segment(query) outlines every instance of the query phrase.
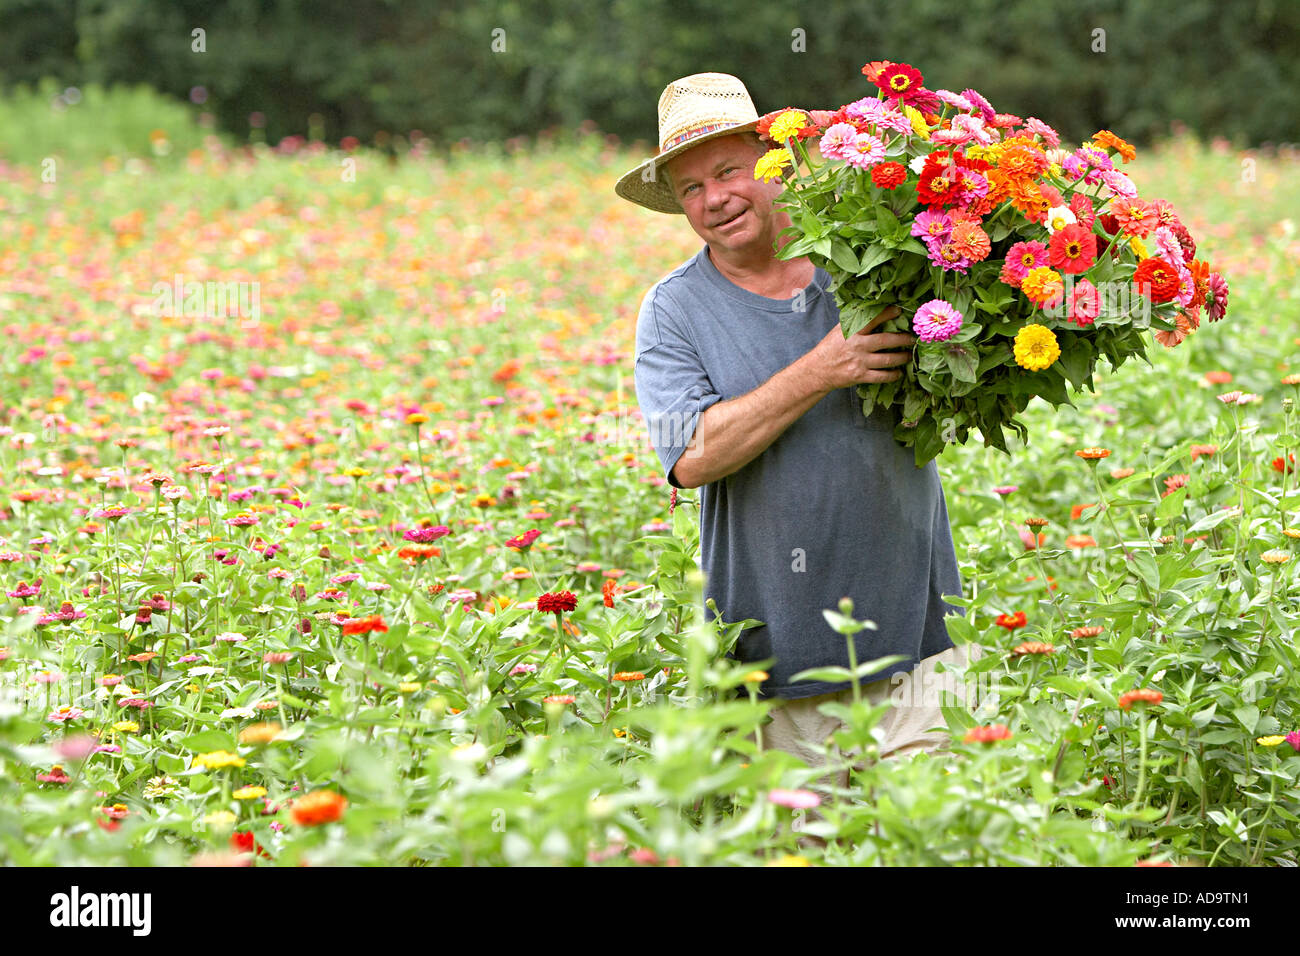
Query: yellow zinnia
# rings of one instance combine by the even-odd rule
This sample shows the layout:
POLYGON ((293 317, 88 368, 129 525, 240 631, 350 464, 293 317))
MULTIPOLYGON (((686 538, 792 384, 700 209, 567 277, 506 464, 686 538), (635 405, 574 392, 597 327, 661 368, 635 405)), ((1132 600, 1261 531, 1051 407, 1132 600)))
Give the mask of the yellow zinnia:
POLYGON ((922 139, 927 140, 930 138, 929 128, 922 113, 914 107, 906 104, 902 105, 901 110, 911 123, 915 135, 922 139))
POLYGON ((200 766, 210 769, 221 769, 227 767, 243 767, 246 761, 240 756, 222 750, 197 755, 194 759, 193 766, 200 766))
POLYGON ((1286 740, 1285 735, 1271 735, 1258 738, 1256 742, 1262 746, 1271 747, 1278 746, 1286 740))
POLYGON ((793 165, 793 157, 787 148, 779 148, 770 150, 756 161, 754 179, 762 178, 765 182, 769 182, 774 178, 782 175, 786 167, 793 165))
POLYGON ((792 109, 784 112, 773 121, 769 130, 769 137, 776 142, 784 144, 788 140, 797 136, 799 132, 807 125, 807 118, 801 111, 792 109))
POLYGON ((265 787, 257 785, 248 785, 235 790, 232 795, 236 800, 257 799, 265 796, 268 792, 265 787))
POLYGON ((1031 324, 1021 329, 1014 338, 1014 353, 1017 364, 1028 370, 1035 371, 1046 369, 1059 358, 1061 352, 1055 336, 1052 331, 1041 325, 1031 324))
POLYGON ((123 720, 113 723, 112 728, 115 732, 128 733, 134 733, 138 732, 140 728, 137 722, 129 720, 123 720))

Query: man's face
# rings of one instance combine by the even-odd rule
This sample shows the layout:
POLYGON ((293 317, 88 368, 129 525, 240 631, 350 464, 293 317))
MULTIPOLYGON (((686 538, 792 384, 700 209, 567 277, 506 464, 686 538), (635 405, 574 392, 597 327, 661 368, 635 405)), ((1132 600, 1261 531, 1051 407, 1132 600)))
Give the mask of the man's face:
POLYGON ((674 192, 695 232, 714 250, 739 253, 761 250, 771 254, 773 244, 785 221, 778 222, 773 200, 783 191, 780 182, 766 183, 753 177, 756 160, 765 151, 738 135, 710 140, 675 157, 667 165, 674 192))

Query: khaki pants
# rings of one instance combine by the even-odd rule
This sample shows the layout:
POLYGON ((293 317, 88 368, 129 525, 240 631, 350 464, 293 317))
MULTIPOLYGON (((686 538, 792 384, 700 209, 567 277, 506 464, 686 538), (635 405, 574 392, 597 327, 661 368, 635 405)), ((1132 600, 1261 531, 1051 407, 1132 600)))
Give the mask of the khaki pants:
MULTIPOLYGON (((941 710, 942 691, 947 690, 962 698, 962 688, 953 672, 936 673, 936 663, 965 666, 968 661, 967 646, 958 646, 920 661, 913 671, 861 685, 862 699, 876 705, 892 699, 894 705, 875 726, 885 734, 879 744, 879 756, 886 758, 948 749, 951 742, 941 710)), ((826 702, 852 703, 853 693, 851 688, 839 692, 784 701, 773 708, 762 731, 763 749, 779 749, 797 756, 812 768, 826 766, 825 740, 842 727, 841 720, 818 713, 818 707, 826 702)), ((841 771, 834 782, 828 774, 822 782, 828 786, 833 782, 843 788, 848 786, 849 772, 841 771)))

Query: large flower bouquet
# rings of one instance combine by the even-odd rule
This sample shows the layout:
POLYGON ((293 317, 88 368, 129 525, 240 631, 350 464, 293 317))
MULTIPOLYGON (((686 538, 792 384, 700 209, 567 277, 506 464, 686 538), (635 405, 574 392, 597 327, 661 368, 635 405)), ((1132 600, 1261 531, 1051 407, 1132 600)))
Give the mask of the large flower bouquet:
POLYGON ((1199 327, 1203 313, 1212 322, 1225 315, 1228 289, 1224 279, 1195 257, 1196 244, 1168 201, 1141 198, 1131 179, 1115 165, 1135 159, 1135 148, 1105 129, 1071 152, 1061 148, 1058 134, 1046 122, 999 113, 977 91, 927 90, 917 69, 881 60, 862 69, 880 92, 831 111, 788 109, 765 115, 757 131, 777 146, 757 161, 755 178, 785 177, 780 201, 792 218, 781 258, 807 257, 830 273, 845 336, 859 332, 888 305, 897 304, 902 313, 876 331, 910 331, 918 337, 913 358, 897 381, 858 386, 866 416, 879 406, 895 409, 895 439, 912 448, 919 467, 977 428, 986 444, 1007 452, 1005 427, 1027 440, 1027 428, 1015 417, 1035 395, 1055 405, 1071 404, 1065 387, 1092 389, 1095 364, 1104 355, 1113 370, 1134 354, 1146 359, 1146 334, 1173 348, 1199 327))

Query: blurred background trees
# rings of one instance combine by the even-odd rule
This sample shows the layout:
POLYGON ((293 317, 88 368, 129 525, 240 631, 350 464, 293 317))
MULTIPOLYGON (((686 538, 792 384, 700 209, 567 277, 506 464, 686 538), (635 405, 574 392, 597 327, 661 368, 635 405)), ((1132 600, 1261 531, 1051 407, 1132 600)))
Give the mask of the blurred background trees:
POLYGON ((1167 132, 1172 122, 1244 145, 1300 141, 1300 4, 1292 0, 889 0, 840 4, 730 0, 469 0, 462 2, 377 0, 0 0, 0 86, 7 90, 53 79, 55 88, 142 83, 199 111, 237 138, 248 138, 251 123, 271 144, 294 133, 337 142, 348 135, 383 147, 388 138, 417 129, 439 146, 464 138, 496 141, 590 121, 625 140, 655 140, 655 104, 664 84, 683 74, 714 70, 743 78, 761 112, 792 105, 830 109, 873 91, 859 71, 872 58, 909 62, 921 70, 929 88, 978 88, 1002 111, 1040 117, 1073 141, 1106 127, 1141 145, 1167 132))

